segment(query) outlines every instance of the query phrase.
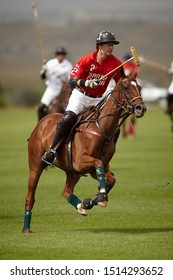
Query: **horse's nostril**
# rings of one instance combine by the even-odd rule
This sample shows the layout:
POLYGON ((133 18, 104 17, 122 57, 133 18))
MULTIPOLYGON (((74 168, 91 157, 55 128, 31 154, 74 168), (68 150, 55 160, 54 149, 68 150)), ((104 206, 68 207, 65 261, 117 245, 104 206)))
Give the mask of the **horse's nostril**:
POLYGON ((145 107, 140 105, 137 105, 135 108, 134 113, 135 111, 135 115, 137 118, 142 117, 145 111, 145 107))
POLYGON ((137 105, 135 109, 138 111, 141 111, 142 110, 142 106, 138 105, 137 105))

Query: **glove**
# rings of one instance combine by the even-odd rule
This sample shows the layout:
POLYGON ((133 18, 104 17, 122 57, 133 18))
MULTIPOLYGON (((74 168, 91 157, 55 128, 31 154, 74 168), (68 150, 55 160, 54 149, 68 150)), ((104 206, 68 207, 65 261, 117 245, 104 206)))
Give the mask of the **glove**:
POLYGON ((42 72, 42 73, 46 71, 47 68, 45 63, 44 65, 43 63, 40 73, 42 72))
POLYGON ((42 68, 40 72, 40 75, 42 79, 45 79, 46 77, 46 64, 43 64, 42 68))
POLYGON ((99 81, 95 79, 91 80, 87 80, 85 81, 85 85, 86 87, 95 88, 99 86, 99 81))

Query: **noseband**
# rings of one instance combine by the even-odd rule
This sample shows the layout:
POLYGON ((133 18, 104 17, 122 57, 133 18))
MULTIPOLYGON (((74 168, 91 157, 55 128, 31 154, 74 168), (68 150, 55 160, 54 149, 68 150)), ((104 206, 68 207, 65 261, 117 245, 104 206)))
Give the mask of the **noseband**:
MULTIPOLYGON (((118 100, 115 96, 111 95, 112 98, 114 102, 117 106, 117 107, 127 110, 128 108, 129 113, 132 113, 133 111, 133 105, 132 105, 135 100, 139 99, 143 100, 142 99, 141 95, 135 97, 131 99, 128 97, 132 95, 130 94, 127 94, 126 90, 130 91, 131 94, 132 91, 132 89, 124 86, 123 83, 123 81, 122 80, 119 84, 119 91, 118 89, 119 95, 122 94, 125 98, 122 102, 118 100)), ((134 85, 136 88, 138 92, 139 92, 138 88, 136 86, 137 84, 135 80, 131 78, 125 80, 129 80, 131 81, 130 83, 134 85)))

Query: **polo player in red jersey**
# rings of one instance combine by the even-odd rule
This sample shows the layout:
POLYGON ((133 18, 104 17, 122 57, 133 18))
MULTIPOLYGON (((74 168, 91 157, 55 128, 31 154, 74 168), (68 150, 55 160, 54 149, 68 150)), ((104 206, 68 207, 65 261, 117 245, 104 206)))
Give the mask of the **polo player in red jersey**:
POLYGON ((82 57, 73 67, 71 71, 69 81, 70 85, 74 88, 71 95, 65 112, 60 121, 57 125, 54 137, 49 151, 42 156, 42 160, 49 165, 53 164, 57 157, 57 150, 56 146, 67 138, 69 132, 75 123, 78 115, 84 109, 90 106, 95 106, 101 101, 109 83, 112 78, 113 78, 117 84, 124 73, 122 66, 116 70, 112 72, 104 79, 100 80, 101 78, 112 70, 121 65, 122 63, 117 57, 112 54, 114 49, 114 46, 120 43, 116 40, 114 34, 108 31, 103 31, 98 34, 96 41, 96 50, 93 52, 82 57))

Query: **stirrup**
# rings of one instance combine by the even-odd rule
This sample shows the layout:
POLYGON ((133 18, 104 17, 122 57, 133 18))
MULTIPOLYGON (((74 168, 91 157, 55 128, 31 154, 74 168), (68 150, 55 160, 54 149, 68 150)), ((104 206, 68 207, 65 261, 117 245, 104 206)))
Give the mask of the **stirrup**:
POLYGON ((57 152, 55 150, 51 149, 50 150, 50 151, 44 153, 44 154, 41 159, 43 160, 41 161, 43 161, 50 166, 54 165, 54 163, 57 157, 57 152))

